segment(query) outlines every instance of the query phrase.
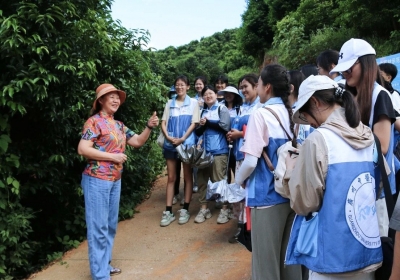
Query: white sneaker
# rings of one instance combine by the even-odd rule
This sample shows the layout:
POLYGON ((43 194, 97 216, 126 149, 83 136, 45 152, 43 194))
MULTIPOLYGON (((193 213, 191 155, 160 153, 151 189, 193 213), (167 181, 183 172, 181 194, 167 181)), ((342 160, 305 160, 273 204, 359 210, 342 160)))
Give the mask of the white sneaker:
POLYGON ((175 205, 180 199, 180 195, 178 194, 173 197, 172 205, 175 205))
POLYGON ((187 223, 190 218, 190 216, 189 212, 185 209, 182 209, 177 211, 180 212, 180 216, 178 222, 178 223, 182 225, 183 224, 187 223))
POLYGON ((212 215, 209 209, 208 208, 206 209, 200 209, 200 210, 196 217, 194 221, 197 223, 202 223, 207 219, 211 218, 212 216, 212 215))
POLYGON ((174 213, 173 215, 170 211, 163 211, 162 220, 161 218, 160 226, 164 227, 167 226, 172 223, 175 219, 174 213))
POLYGON ((219 224, 223 224, 228 222, 230 218, 230 210, 228 209, 221 209, 220 213, 217 219, 217 223, 219 224))

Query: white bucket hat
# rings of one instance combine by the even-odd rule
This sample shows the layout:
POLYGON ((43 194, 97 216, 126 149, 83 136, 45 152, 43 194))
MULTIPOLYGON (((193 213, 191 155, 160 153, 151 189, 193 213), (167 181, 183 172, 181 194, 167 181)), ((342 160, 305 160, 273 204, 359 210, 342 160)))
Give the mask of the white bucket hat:
POLYGON ((319 75, 315 76, 311 75, 302 82, 299 88, 299 94, 293 114, 293 122, 300 124, 309 124, 308 122, 300 118, 300 114, 299 110, 304 106, 314 93, 316 91, 328 89, 334 89, 340 86, 333 80, 327 76, 323 75, 319 75))
POLYGON ((234 93, 235 94, 240 96, 239 92, 235 87, 231 86, 228 86, 222 90, 218 91, 218 94, 222 94, 221 95, 225 93, 226 92, 234 93))
POLYGON ((359 57, 372 54, 376 55, 375 49, 367 42, 365 40, 352 38, 344 43, 339 53, 339 57, 338 64, 328 73, 331 74, 337 72, 342 72, 347 70, 351 68, 358 59, 359 57))

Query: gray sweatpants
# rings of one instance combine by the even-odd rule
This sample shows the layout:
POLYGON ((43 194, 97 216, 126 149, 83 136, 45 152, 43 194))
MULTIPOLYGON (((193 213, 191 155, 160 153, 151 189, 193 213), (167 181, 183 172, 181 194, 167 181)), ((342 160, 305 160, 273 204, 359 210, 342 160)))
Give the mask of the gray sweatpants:
POLYGON ((296 265, 284 266, 284 261, 289 238, 291 229, 295 214, 288 203, 283 203, 267 208, 260 209, 254 208, 251 209, 251 227, 252 249, 252 280, 264 280, 268 279, 285 280, 302 279, 301 265, 296 265))

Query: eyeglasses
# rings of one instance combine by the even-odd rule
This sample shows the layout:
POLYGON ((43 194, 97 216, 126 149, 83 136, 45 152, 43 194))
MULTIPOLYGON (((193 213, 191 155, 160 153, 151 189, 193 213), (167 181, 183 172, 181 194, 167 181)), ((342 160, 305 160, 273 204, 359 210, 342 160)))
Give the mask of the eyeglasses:
POLYGON ((299 119, 303 121, 308 123, 308 121, 302 112, 299 112, 299 119))
POLYGON ((348 69, 348 70, 342 72, 346 74, 351 74, 353 70, 353 67, 360 62, 358 60, 352 65, 353 66, 348 69))

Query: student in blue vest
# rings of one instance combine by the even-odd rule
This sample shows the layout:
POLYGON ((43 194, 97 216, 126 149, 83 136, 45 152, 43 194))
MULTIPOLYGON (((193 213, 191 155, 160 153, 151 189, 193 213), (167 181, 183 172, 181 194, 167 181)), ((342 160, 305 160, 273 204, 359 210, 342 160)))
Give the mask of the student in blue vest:
MULTIPOLYGON (((244 129, 247 125, 250 114, 262 105, 259 101, 257 90, 258 76, 254 74, 250 73, 241 77, 239 81, 239 89, 241 90, 244 97, 244 102, 241 107, 239 114, 235 119, 231 120, 231 130, 226 134, 228 142, 233 142, 233 151, 236 161, 236 173, 243 161, 245 155, 240 150, 243 144, 244 134, 244 129)), ((233 217, 238 220, 238 229, 236 234, 228 240, 232 244, 237 242, 236 236, 240 231, 247 219, 245 215, 244 206, 244 202, 232 203, 233 209, 233 217)))
MULTIPOLYGON (((176 179, 174 185, 174 195, 172 204, 175 205, 179 200, 180 202, 180 196, 179 192, 180 184, 181 164, 182 164, 181 160, 178 158, 176 161, 176 179)), ((168 98, 171 99, 175 98, 176 100, 177 94, 175 90, 175 87, 176 86, 172 85, 168 93, 168 98)), ((184 198, 182 196, 182 201, 181 205, 183 205, 184 198)))
POLYGON ((260 101, 264 106, 254 111, 249 118, 243 145, 240 151, 246 153, 243 162, 235 177, 235 182, 240 185, 247 179, 245 186, 247 192, 246 203, 251 209, 251 230, 252 256, 252 279, 301 279, 301 266, 284 266, 284 258, 291 228, 295 214, 289 204, 289 199, 283 197, 274 190, 274 175, 270 172, 262 154, 265 150, 275 167, 277 163, 277 150, 280 146, 288 141, 288 137, 273 114, 267 108, 273 110, 279 117, 282 124, 287 132, 293 137, 294 131, 294 125, 291 120, 292 110, 288 100, 290 89, 289 79, 287 71, 283 66, 276 64, 271 64, 264 67, 260 75, 257 86, 257 90, 260 101))
MULTIPOLYGON (((242 98, 239 93, 236 87, 232 85, 230 85, 218 93, 224 95, 224 100, 220 103, 225 105, 228 109, 230 115, 231 123, 231 129, 235 119, 240 115, 241 106, 243 102, 242 98)), ((231 173, 235 174, 236 161, 235 156, 233 150, 233 142, 229 142, 232 147, 229 156, 227 183, 233 183, 232 177, 231 173)))
MULTIPOLYGON (((199 121, 199 107, 198 102, 187 95, 187 91, 189 88, 189 82, 186 76, 181 75, 177 77, 174 83, 175 89, 177 96, 171 99, 166 103, 162 119, 161 127, 165 137, 163 148, 163 153, 167 166, 168 178, 166 192, 166 209, 162 215, 160 226, 167 226, 175 220, 175 216, 172 212, 172 206, 174 194, 174 184, 176 180, 176 171, 178 158, 176 148, 179 144, 188 145, 195 145, 195 136, 193 132, 196 125, 199 121)), ((184 183, 185 188, 184 193, 184 205, 180 211, 179 224, 184 224, 188 222, 190 215, 188 210, 192 195, 193 178, 192 177, 192 169, 189 164, 183 163, 184 183)))
POLYGON ((195 94, 194 98, 198 101, 200 109, 201 110, 202 110, 204 105, 204 101, 201 95, 201 92, 206 85, 207 85, 207 81, 206 77, 202 76, 197 76, 195 79, 194 84, 195 94))
MULTIPOLYGON (((199 104, 200 112, 201 112, 204 106, 204 101, 201 95, 201 92, 206 85, 207 85, 207 81, 206 77, 202 76, 199 76, 195 78, 194 83, 194 88, 196 93, 194 97, 198 102, 199 104)), ((197 172, 198 170, 197 168, 193 168, 193 182, 194 180, 193 191, 194 193, 198 192, 197 172)), ((198 140, 196 136, 196 144, 198 140)))
POLYGON ((301 147, 297 158, 287 157, 285 179, 290 178, 288 182, 291 206, 297 214, 292 229, 285 262, 286 265, 301 264, 310 269, 309 280, 328 279, 346 279, 359 280, 374 279, 374 271, 381 265, 382 253, 378 221, 375 203, 376 199, 375 188, 374 137, 370 128, 362 123, 359 111, 351 93, 345 90, 328 77, 319 75, 309 77, 301 84, 296 108, 293 115, 293 122, 300 124, 309 124, 316 129, 307 138, 301 147))
POLYGON ((241 107, 240 114, 233 121, 231 125, 231 130, 227 133, 227 137, 228 141, 234 141, 234 152, 238 168, 242 162, 244 158, 244 154, 240 150, 243 144, 243 127, 247 125, 249 118, 250 114, 261 106, 260 99, 257 92, 258 77, 254 74, 245 74, 241 79, 240 85, 240 89, 244 97, 244 101, 241 107))
MULTIPOLYGON (((207 152, 211 153, 214 157, 214 162, 209 167, 198 169, 199 201, 201 205, 201 208, 194 221, 197 223, 202 223, 207 219, 211 218, 212 215, 208 207, 208 202, 206 198, 207 185, 209 178, 213 183, 222 180, 226 177, 228 148, 228 143, 225 137, 230 128, 230 116, 227 107, 217 102, 217 94, 212 86, 205 86, 202 91, 202 96, 204 100, 204 109, 202 110, 201 117, 199 124, 195 131, 197 136, 202 137, 203 141, 202 144, 207 152)), ((217 223, 221 224, 229 221, 230 217, 230 211, 227 206, 227 203, 224 203, 217 219, 217 223)))
MULTIPOLYGON (((381 86, 383 83, 376 60, 376 53, 373 47, 365 40, 353 38, 344 43, 340 51, 338 65, 329 73, 341 72, 346 80, 346 89, 352 93, 358 106, 363 124, 368 125, 379 139, 382 147, 382 151, 390 168, 389 181, 393 195, 396 191, 395 180, 394 153, 394 123, 396 118, 390 94, 385 88, 381 86)), ((377 210, 381 236, 387 236, 389 221, 383 191, 377 202, 377 210)))

